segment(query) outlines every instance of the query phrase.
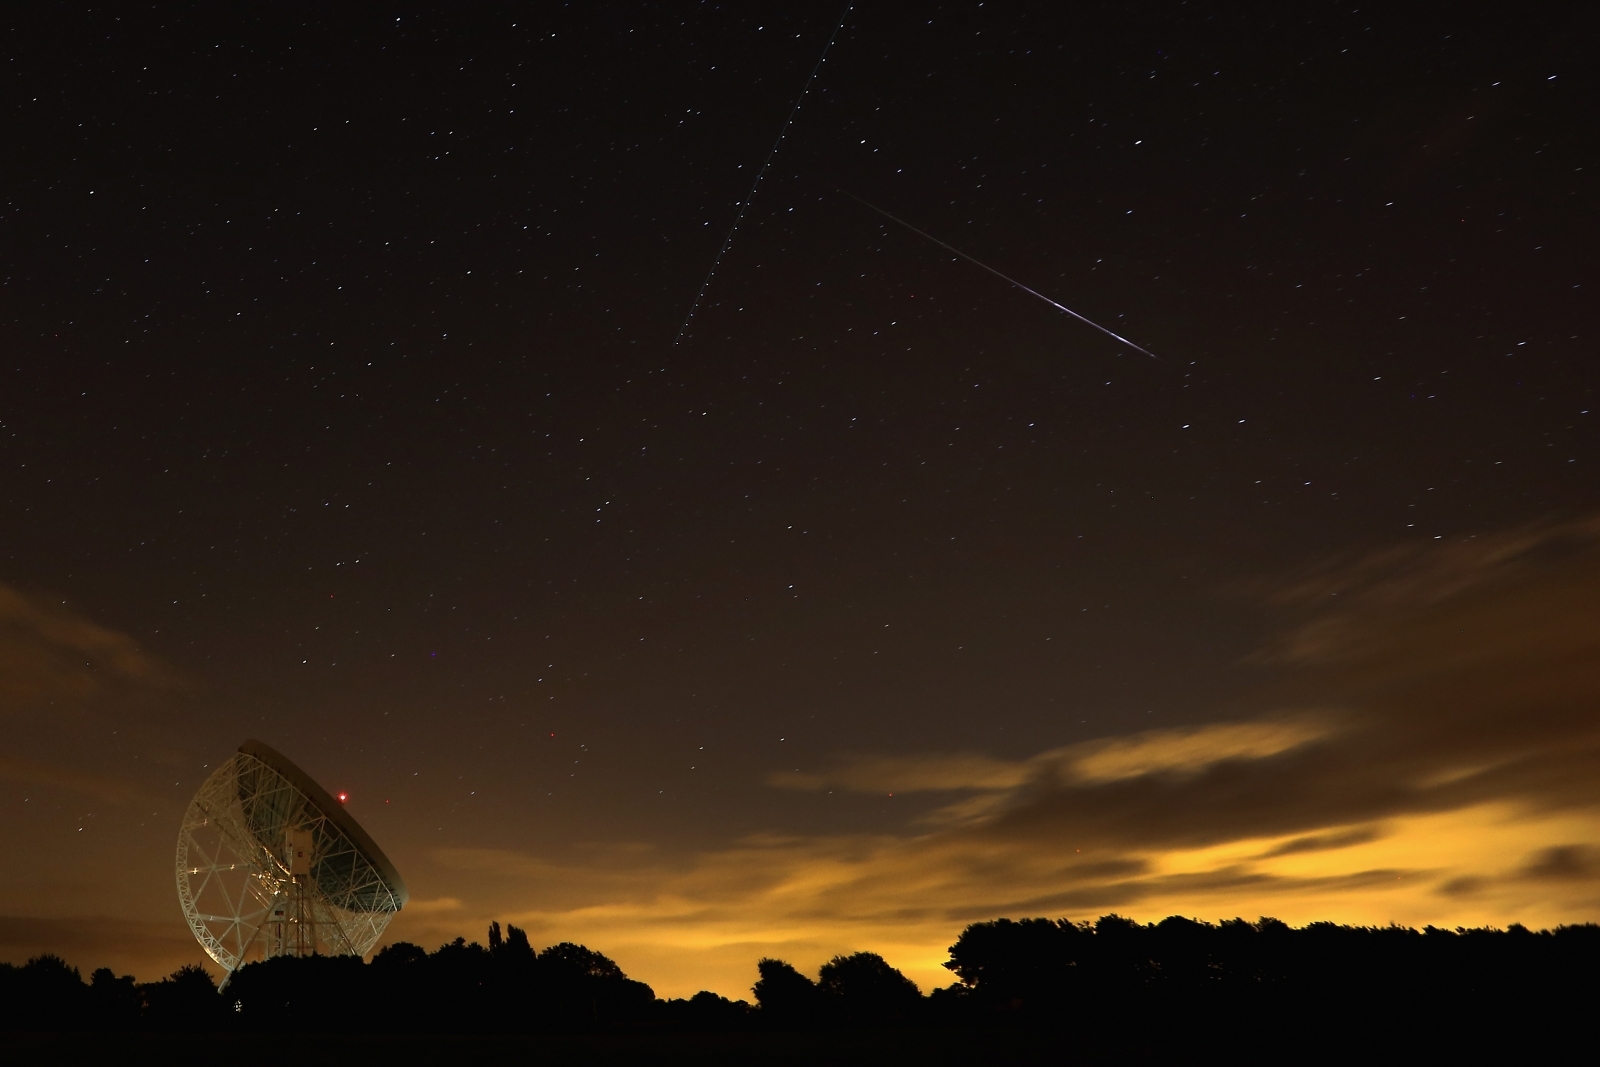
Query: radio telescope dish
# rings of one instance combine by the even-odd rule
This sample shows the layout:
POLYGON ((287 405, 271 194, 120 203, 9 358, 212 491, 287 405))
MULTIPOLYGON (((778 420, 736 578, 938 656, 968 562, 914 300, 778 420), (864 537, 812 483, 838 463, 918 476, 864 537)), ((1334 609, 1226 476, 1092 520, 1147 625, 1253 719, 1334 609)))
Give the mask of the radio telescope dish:
POLYGON ((177 844, 175 881, 187 924, 208 955, 230 974, 246 963, 284 955, 366 955, 408 898, 406 887, 391 862, 344 808, 290 760, 262 742, 249 740, 203 783, 186 810, 177 844))

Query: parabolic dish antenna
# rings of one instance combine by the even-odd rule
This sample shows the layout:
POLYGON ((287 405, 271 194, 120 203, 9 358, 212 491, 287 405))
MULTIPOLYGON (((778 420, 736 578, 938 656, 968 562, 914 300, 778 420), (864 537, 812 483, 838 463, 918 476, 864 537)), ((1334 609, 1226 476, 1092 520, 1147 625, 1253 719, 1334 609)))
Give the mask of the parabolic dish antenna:
POLYGON ((409 895, 392 863, 344 808, 294 763, 265 744, 250 739, 203 783, 185 813, 176 851, 176 881, 180 902, 191 930, 210 957, 230 974, 246 963, 284 955, 366 955, 409 895))

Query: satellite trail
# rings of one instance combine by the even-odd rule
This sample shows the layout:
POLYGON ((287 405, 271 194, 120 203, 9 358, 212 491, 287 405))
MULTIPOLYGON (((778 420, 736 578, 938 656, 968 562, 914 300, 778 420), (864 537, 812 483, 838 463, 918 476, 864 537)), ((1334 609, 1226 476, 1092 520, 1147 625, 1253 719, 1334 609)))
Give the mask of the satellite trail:
POLYGON ((853 7, 852 0, 846 6, 837 26, 824 48, 780 130, 771 150, 757 173, 749 193, 744 201, 739 206, 739 210, 698 292, 674 341, 675 346, 680 344, 687 332, 700 303, 709 286, 721 259, 728 250, 740 223, 784 137, 827 56, 828 52, 842 29, 853 7))
POLYGON ((1043 301, 1129 347, 1154 359, 1159 357, 1118 334, 1096 323, 1066 306, 1006 275, 992 267, 848 191, 840 189, 838 191, 902 226, 1007 282, 1018 289, 1043 301))

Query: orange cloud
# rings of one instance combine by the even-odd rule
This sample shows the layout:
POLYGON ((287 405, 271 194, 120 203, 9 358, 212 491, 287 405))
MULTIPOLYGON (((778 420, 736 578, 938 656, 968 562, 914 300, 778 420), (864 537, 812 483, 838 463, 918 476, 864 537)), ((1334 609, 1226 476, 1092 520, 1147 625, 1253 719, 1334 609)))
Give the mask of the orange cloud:
MULTIPOLYGON (((821 768, 772 775, 776 788, 932 793, 945 803, 898 833, 747 837, 685 857, 631 842, 575 851, 560 861, 503 849, 436 849, 414 874, 424 892, 391 928, 391 936, 433 945, 498 918, 526 927, 535 939, 587 941, 668 996, 706 989, 747 997, 757 957, 776 954, 812 971, 835 952, 879 951, 925 987, 946 983, 945 950, 966 923, 1002 915, 1092 917, 1114 909, 1141 919, 1273 914, 1289 921, 1543 925, 1600 918, 1600 522, 1521 529, 1501 537, 1392 551, 1312 569, 1264 592, 1267 605, 1284 614, 1279 634, 1254 660, 1277 675, 1289 706, 1197 725, 1093 739, 1012 761, 981 753, 845 754, 821 768)), ((5 590, 0 602, 0 693, 55 697, 92 694, 112 680, 161 683, 168 676, 129 640, 5 590)), ((186 962, 188 944, 105 920, 12 919, 0 947, 13 957, 54 945, 105 944, 104 957, 186 962)), ((127 785, 7 754, 0 775, 118 801, 138 798, 127 785)))
POLYGON ((479 884, 468 905, 557 937, 589 940, 664 994, 683 995, 702 987, 746 997, 756 956, 775 953, 811 969, 836 951, 878 950, 926 986, 946 982, 945 949, 967 922, 1003 915, 1090 917, 1113 909, 1147 920, 1178 913, 1211 918, 1273 914, 1290 921, 1540 925, 1600 918, 1600 521, 1524 529, 1463 544, 1391 551, 1306 572, 1273 590, 1268 602, 1292 614, 1257 662, 1287 671, 1302 705, 1321 709, 1098 739, 1011 762, 976 753, 845 756, 826 769, 772 774, 777 788, 953 793, 935 819, 897 835, 749 839, 675 863, 643 850, 597 863, 552 864, 509 852, 456 850, 435 855, 435 863, 479 884))
POLYGON ((1024 761, 1004 761, 978 753, 927 753, 904 756, 848 756, 833 769, 821 772, 777 771, 767 777, 774 787, 812 791, 830 788, 869 793, 894 792, 1011 791, 1030 783, 1048 780, 1098 782, 1156 774, 1190 774, 1223 760, 1269 756, 1301 745, 1331 732, 1331 723, 1304 715, 1253 722, 1217 723, 1198 727, 1151 730, 1128 736, 1099 739, 1052 750, 1024 761))

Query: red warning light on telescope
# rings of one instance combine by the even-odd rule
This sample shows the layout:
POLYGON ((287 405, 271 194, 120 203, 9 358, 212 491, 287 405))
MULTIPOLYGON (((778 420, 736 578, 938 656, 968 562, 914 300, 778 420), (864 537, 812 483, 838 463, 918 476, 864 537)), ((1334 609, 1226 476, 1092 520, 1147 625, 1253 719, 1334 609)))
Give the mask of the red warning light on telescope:
POLYGON ((337 798, 340 803, 345 803, 348 798, 348 794, 342 791, 337 794, 337 798))

